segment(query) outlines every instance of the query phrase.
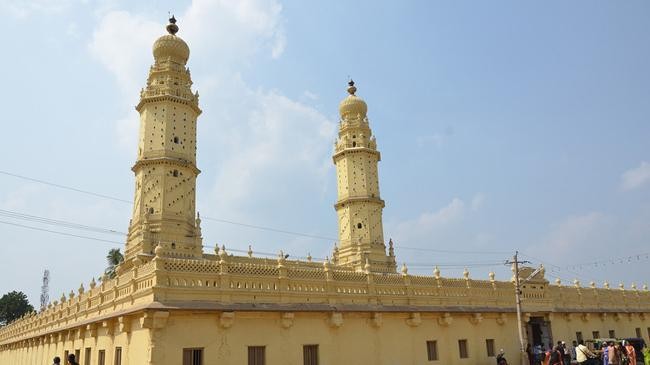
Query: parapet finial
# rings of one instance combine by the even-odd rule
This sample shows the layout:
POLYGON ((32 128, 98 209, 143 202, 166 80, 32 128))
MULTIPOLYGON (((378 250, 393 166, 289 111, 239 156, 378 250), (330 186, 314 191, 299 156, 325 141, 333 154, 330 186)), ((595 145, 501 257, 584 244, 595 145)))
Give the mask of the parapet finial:
POLYGON ((172 15, 170 19, 169 17, 169 23, 166 27, 167 30, 169 34, 174 35, 178 32, 179 28, 176 24, 176 20, 174 16, 172 15))
POLYGON ((348 81, 349 88, 348 86, 347 90, 350 95, 355 95, 355 93, 357 90, 358 89, 354 86, 355 84, 354 82, 351 78, 349 82, 348 81))

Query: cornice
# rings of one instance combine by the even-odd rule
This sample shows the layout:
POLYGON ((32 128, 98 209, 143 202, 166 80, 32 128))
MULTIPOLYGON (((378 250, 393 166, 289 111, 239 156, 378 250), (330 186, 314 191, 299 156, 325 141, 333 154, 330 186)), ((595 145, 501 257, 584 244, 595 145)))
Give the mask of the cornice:
POLYGON ((131 171, 136 172, 139 168, 147 166, 165 164, 169 165, 173 165, 185 167, 191 169, 197 176, 202 171, 198 169, 195 164, 189 161, 183 159, 167 157, 155 157, 157 158, 143 159, 138 160, 133 166, 131 171))
POLYGON ((381 205, 382 208, 385 207, 385 201, 379 198, 375 197, 368 196, 364 196, 362 197, 348 197, 340 200, 336 202, 335 206, 334 204, 335 209, 339 209, 342 205, 351 203, 362 202, 366 202, 381 205))

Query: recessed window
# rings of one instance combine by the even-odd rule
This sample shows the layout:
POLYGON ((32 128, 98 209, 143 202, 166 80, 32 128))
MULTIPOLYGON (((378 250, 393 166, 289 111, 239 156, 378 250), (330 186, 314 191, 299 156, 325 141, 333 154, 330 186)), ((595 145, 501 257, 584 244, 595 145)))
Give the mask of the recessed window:
POLYGON ((150 208, 149 209, 149 214, 153 214, 154 212, 154 208, 152 207, 150 208))
POLYGON ((183 351, 183 360, 182 365, 203 365, 203 348, 184 348, 183 351))
POLYGON ((174 177, 178 177, 178 170, 173 170, 173 175, 174 177))
POLYGON ((174 143, 177 144, 179 143, 179 139, 178 137, 174 137, 173 140, 174 143))
POLYGON ((597 339, 600 338, 600 335, 599 331, 592 331, 592 337, 593 339, 597 339))
POLYGON ((358 229, 361 229, 362 227, 362 223, 358 223, 357 226, 358 229))
POLYGON ((105 365, 105 350, 99 350, 98 353, 98 365, 105 365))
POLYGON ((460 339, 462 340, 458 340, 459 352, 459 357, 463 359, 469 357, 468 354, 468 344, 466 339, 460 339))
POLYGON ((487 356, 489 357, 493 357, 495 356, 495 352, 494 339, 486 339, 486 344, 487 356))
POLYGON ((612 338, 616 338, 616 335, 615 330, 609 330, 609 337, 612 338))
POLYGON ((116 347, 115 350, 114 365, 121 365, 122 352, 122 348, 120 347, 116 347))
POLYGON ((641 328, 635 328, 636 333, 636 337, 639 338, 641 338, 642 337, 641 328))
POLYGON ((176 248, 176 244, 174 243, 172 243, 171 246, 172 249, 175 249, 176 248))
POLYGON ((427 350, 427 357, 428 361, 436 361, 438 360, 438 356, 437 341, 433 340, 434 341, 428 341, 426 342, 427 350))
POLYGON ((304 345, 303 348, 303 353, 304 365, 318 365, 318 345, 304 345))
POLYGON ((87 347, 89 348, 85 348, 84 364, 87 365, 91 365, 91 348, 87 347))
POLYGON ((356 142, 353 142, 352 146, 353 144, 353 147, 356 147, 356 142))
POLYGON ((248 349, 248 365, 265 365, 265 346, 249 346, 248 349))
POLYGON ((579 344, 582 340, 583 342, 583 336, 582 332, 576 332, 576 340, 579 344))

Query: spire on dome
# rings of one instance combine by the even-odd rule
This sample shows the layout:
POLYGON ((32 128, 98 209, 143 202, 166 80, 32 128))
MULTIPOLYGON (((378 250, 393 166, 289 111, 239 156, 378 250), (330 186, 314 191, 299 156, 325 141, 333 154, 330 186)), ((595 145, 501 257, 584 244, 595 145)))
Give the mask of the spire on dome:
POLYGON ((176 24, 176 20, 173 14, 170 19, 169 17, 169 23, 166 27, 167 30, 169 34, 174 35, 178 32, 179 28, 176 24))
POLYGON ((357 89, 354 82, 351 78, 348 83, 347 91, 349 94, 339 105, 339 112, 342 118, 344 119, 348 117, 356 118, 359 117, 362 119, 366 117, 367 109, 367 105, 362 99, 355 95, 357 89))
POLYGON ((354 86, 355 84, 354 82, 351 78, 349 82, 348 81, 349 88, 348 86, 347 90, 350 95, 355 95, 355 93, 357 90, 358 89, 354 86))

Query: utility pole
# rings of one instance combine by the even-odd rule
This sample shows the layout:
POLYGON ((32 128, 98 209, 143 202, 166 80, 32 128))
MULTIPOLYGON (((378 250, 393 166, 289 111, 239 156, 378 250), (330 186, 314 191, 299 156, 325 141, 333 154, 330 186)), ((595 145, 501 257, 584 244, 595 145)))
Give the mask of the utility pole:
POLYGON ((517 316, 518 334, 519 339, 520 343, 520 364, 525 365, 525 358, 524 354, 525 350, 522 330, 521 311, 521 292, 520 285, 519 268, 519 264, 530 263, 529 261, 518 261, 518 251, 516 251, 512 261, 507 261, 506 264, 510 264, 514 265, 515 287, 516 309, 517 316))

